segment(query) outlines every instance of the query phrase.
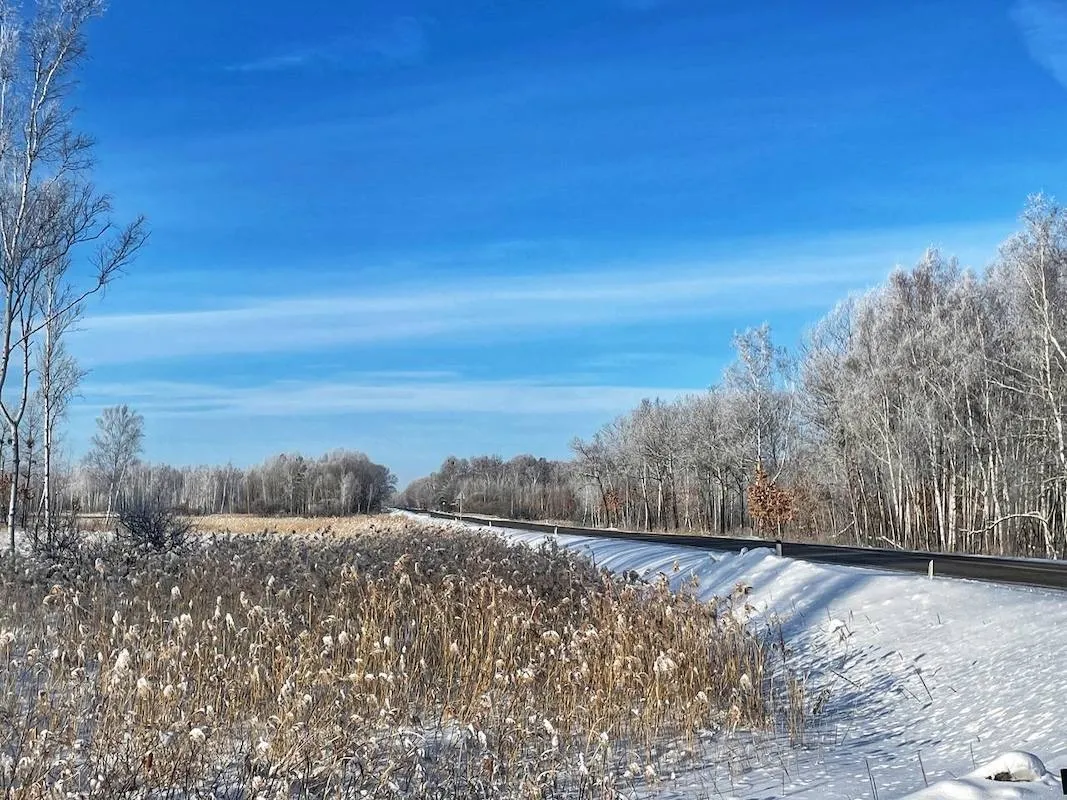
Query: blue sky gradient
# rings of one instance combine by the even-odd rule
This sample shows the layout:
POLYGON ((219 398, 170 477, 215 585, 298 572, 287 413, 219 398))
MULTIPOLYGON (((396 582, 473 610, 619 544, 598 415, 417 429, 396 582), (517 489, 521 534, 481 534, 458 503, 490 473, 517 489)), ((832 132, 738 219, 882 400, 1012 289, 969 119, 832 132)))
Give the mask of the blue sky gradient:
POLYGON ((780 343, 795 346, 803 330, 848 292, 865 289, 936 244, 979 269, 990 260, 1030 192, 1060 193, 1067 170, 1067 0, 729 4, 704 0, 452 0, 232 4, 191 0, 180 3, 118 3, 93 28, 78 102, 83 126, 99 139, 98 184, 115 195, 120 213, 148 215, 153 238, 129 275, 90 308, 71 346, 91 371, 71 418, 68 450, 82 453, 100 407, 126 401, 146 415, 146 458, 182 463, 253 462, 278 451, 361 448, 408 480, 434 468, 447 454, 566 455, 572 435, 585 435, 644 396, 698 390, 719 379, 734 331, 769 320, 780 343))

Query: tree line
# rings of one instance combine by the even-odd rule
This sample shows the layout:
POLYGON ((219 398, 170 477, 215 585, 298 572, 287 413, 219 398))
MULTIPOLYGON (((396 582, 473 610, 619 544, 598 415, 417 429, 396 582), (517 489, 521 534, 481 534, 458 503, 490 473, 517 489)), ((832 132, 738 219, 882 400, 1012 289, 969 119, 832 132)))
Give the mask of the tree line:
MULTIPOLYGON (((232 514, 338 516, 379 512, 396 491, 396 478, 387 467, 374 462, 361 452, 339 449, 316 458, 295 453, 272 456, 261 464, 243 468, 232 465, 177 467, 140 461, 143 445, 143 417, 125 405, 103 409, 87 455, 77 463, 52 465, 52 508, 56 512, 103 513, 108 519, 120 510, 156 508, 187 515, 232 514)), ((19 481, 26 496, 15 522, 21 528, 44 528, 43 517, 33 512, 43 504, 44 478, 42 460, 33 458, 32 442, 22 444, 26 457, 21 461, 19 481)), ((10 442, 0 442, 0 467, 10 460, 10 442)))
POLYGON ((795 353, 775 345, 767 324, 734 336, 735 360, 706 392, 673 400, 649 400, 603 426, 590 438, 573 440, 573 460, 549 463, 525 456, 507 463, 493 458, 449 459, 437 472, 410 485, 401 502, 499 514, 568 519, 601 526, 700 530, 722 533, 750 529, 801 538, 903 548, 1063 557, 1067 544, 1067 211, 1042 196, 1028 202, 1018 229, 1001 247, 994 261, 981 272, 963 269, 957 261, 931 249, 913 268, 896 268, 882 285, 845 299, 813 327, 795 353), (543 464, 533 472, 521 465, 543 464))
POLYGON ((498 456, 482 456, 469 459, 448 457, 436 473, 412 482, 398 499, 401 504, 422 508, 445 508, 459 512, 486 513, 517 519, 571 519, 581 510, 575 496, 572 466, 564 462, 547 460, 529 455, 520 455, 506 462, 498 456))
MULTIPOLYGON (((396 479, 387 467, 373 462, 362 452, 337 450, 317 458, 294 454, 276 455, 255 466, 242 468, 231 465, 219 466, 175 467, 163 464, 135 464, 121 490, 119 504, 127 506, 157 505, 185 514, 238 514, 306 516, 341 516, 379 512, 395 491, 396 479)), ((103 511, 102 483, 86 470, 80 472, 72 493, 83 509, 103 511)))
MULTIPOLYGON (((142 462, 143 417, 126 406, 106 408, 98 419, 90 450, 81 462, 64 471, 57 500, 63 508, 109 516, 117 509, 160 508, 183 514, 340 515, 376 513, 395 492, 396 479, 387 467, 373 462, 362 452, 339 449, 314 459, 297 453, 273 456, 259 465, 242 468, 233 465, 182 467, 142 462)), ((27 472, 22 481, 26 486, 40 485, 40 477, 27 472)))

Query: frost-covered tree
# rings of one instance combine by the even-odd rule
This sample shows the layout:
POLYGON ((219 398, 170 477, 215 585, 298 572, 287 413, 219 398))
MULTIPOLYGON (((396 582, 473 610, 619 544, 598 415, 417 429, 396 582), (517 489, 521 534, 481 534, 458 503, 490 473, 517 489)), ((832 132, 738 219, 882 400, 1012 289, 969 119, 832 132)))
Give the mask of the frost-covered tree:
POLYGON ((8 505, 9 538, 13 549, 18 499, 26 494, 20 485, 21 429, 34 390, 31 384, 34 348, 40 334, 110 282, 145 241, 142 221, 121 228, 113 225, 110 199, 92 184, 92 140, 76 129, 71 95, 78 67, 85 55, 85 25, 103 11, 103 0, 42 0, 26 3, 0 1, 0 261, 0 414, 8 427, 12 450, 8 505))
POLYGON ((86 468, 97 484, 106 489, 107 504, 106 509, 106 519, 110 521, 117 493, 140 455, 143 444, 143 417, 125 405, 121 405, 104 409, 97 421, 97 431, 91 441, 91 448, 85 459, 86 468))
MULTIPOLYGON (((795 360, 772 342, 768 325, 752 328, 733 338, 737 357, 718 382, 704 393, 671 401, 650 399, 606 424, 591 437, 573 441, 573 465, 559 464, 560 493, 574 508, 573 518, 593 524, 633 528, 694 528, 722 533, 753 525, 745 503, 752 497, 789 499, 783 534, 881 546, 1063 557, 1067 545, 1067 212, 1046 197, 1035 197, 1026 205, 1018 232, 1004 244, 988 269, 971 271, 936 250, 927 251, 913 267, 893 269, 883 284, 841 301, 810 329, 795 360)), ((450 502, 459 490, 491 513, 508 513, 509 499, 534 490, 540 483, 518 471, 501 483, 477 459, 452 461, 408 490, 407 496, 450 502)))

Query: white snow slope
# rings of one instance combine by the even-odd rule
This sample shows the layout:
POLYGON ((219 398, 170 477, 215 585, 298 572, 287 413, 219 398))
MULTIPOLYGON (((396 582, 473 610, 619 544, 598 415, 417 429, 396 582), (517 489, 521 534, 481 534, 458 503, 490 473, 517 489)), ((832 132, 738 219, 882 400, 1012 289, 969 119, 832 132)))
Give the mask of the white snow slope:
POLYGON ((712 553, 683 547, 493 529, 507 538, 532 544, 554 537, 564 547, 584 552, 599 565, 616 572, 635 571, 647 579, 664 572, 675 586, 695 577, 701 598, 729 595, 739 582, 752 588, 747 598, 756 622, 780 617, 794 667, 807 672, 816 686, 830 688, 828 704, 807 748, 783 750, 769 759, 755 754, 743 770, 707 764, 697 791, 664 787, 665 795, 735 798, 878 798, 886 800, 914 795, 923 800, 966 800, 1063 797, 1058 770, 1067 766, 1067 592, 1026 588, 809 563, 776 557, 771 549, 757 549, 739 554, 712 553), (1034 754, 1055 775, 1027 774, 1027 754, 1034 754), (984 779, 1003 771, 1031 781, 1002 782, 984 779))

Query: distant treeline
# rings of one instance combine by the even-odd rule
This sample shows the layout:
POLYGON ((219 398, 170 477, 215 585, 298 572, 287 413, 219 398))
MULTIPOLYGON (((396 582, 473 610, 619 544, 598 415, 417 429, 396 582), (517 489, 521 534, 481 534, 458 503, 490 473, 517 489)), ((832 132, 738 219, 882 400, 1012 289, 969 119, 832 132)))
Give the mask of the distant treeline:
POLYGON ((505 462, 498 458, 448 459, 437 472, 410 485, 400 498, 405 503, 506 515, 569 519, 607 526, 696 529, 722 533, 744 529, 770 530, 794 537, 912 548, 1063 557, 1067 546, 1067 220, 1063 209, 1039 197, 1026 208, 1019 232, 1004 243, 995 261, 980 274, 964 270, 953 260, 931 250, 913 269, 896 269, 882 286, 844 300, 811 330, 798 353, 789 353, 774 345, 767 325, 734 337, 737 357, 720 382, 704 393, 671 401, 648 401, 606 425, 589 440, 574 440, 572 462, 550 462, 525 456, 505 462))
MULTIPOLYGON (((364 453, 338 450, 315 459, 296 454, 283 454, 271 458, 260 465, 243 469, 233 466, 174 467, 163 464, 133 463, 117 487, 116 508, 150 502, 185 513, 196 514, 226 513, 308 515, 343 515, 379 512, 395 490, 395 477, 387 467, 374 463, 364 453)), ((108 506, 108 483, 94 475, 91 469, 80 466, 66 476, 61 487, 62 505, 68 508, 72 502, 83 511, 104 512, 108 506)))
POLYGON ((517 519, 572 519, 582 511, 576 498, 573 465, 566 462, 553 461, 522 454, 506 462, 498 456, 484 456, 467 459, 448 457, 438 471, 411 483, 399 498, 399 504, 413 507, 485 513, 517 519))

